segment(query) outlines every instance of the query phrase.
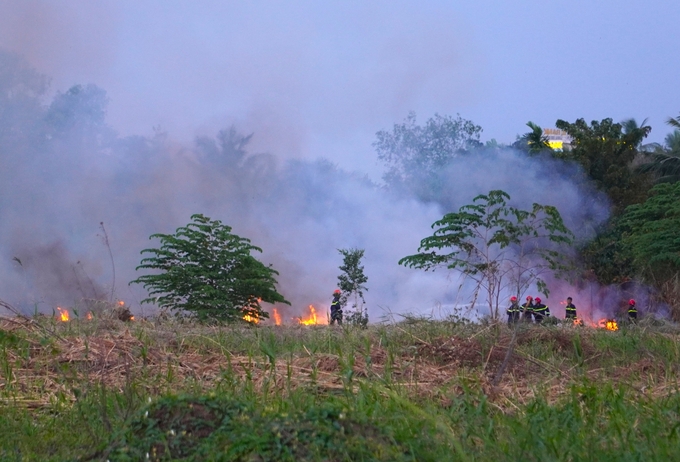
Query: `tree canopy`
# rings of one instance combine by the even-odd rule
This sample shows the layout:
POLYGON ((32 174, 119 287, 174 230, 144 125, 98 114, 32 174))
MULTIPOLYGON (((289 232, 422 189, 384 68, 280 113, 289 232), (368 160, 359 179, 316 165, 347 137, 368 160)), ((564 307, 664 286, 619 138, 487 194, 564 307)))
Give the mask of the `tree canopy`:
POLYGON ((560 246, 572 244, 573 236, 564 224, 558 210, 552 206, 534 203, 531 210, 524 210, 508 205, 510 197, 505 191, 493 190, 487 194, 475 197, 472 204, 461 207, 458 212, 448 213, 432 225, 435 230, 432 235, 421 240, 419 253, 402 258, 398 263, 407 267, 429 270, 441 267, 458 270, 476 282, 475 297, 480 290, 485 291, 492 317, 498 318, 500 297, 504 290, 519 296, 534 283, 542 293, 548 294, 547 288, 541 277, 546 270, 558 271, 566 269, 562 254, 558 251, 560 246))
POLYGON ((462 119, 459 115, 455 118, 436 114, 422 126, 416 123, 416 115, 411 111, 402 124, 395 124, 391 132, 383 130, 376 133, 377 141, 373 143, 378 155, 378 159, 386 164, 387 170, 382 178, 390 188, 414 193, 419 199, 430 200, 436 197, 440 187, 438 174, 455 156, 474 147, 482 147, 479 139, 482 128, 468 120, 462 119))
POLYGON ((260 302, 290 304, 275 289, 277 271, 254 258, 250 252, 263 250, 252 245, 249 240, 231 233, 231 227, 224 225, 218 220, 213 220, 200 214, 191 216, 192 222, 186 226, 178 228, 175 234, 153 234, 150 239, 161 239, 161 248, 142 249, 142 254, 153 255, 142 259, 137 269, 150 269, 159 273, 141 276, 132 282, 141 284, 149 290, 149 296, 141 303, 155 303, 160 307, 176 311, 180 314, 191 314, 201 320, 237 321, 245 319, 252 321, 268 317, 268 313, 262 310, 260 302))

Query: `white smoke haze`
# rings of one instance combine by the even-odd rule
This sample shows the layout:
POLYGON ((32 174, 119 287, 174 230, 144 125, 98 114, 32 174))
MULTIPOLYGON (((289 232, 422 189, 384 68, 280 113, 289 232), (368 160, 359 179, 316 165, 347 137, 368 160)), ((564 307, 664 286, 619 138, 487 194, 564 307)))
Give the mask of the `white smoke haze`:
MULTIPOLYGON (((371 320, 406 313, 445 316, 457 305, 469 304, 470 284, 460 286, 459 274, 446 271, 424 272, 398 266, 398 259, 416 252, 421 239, 432 233, 430 225, 445 213, 470 203, 475 196, 498 188, 510 193, 513 205, 528 209, 533 202, 556 206, 580 239, 592 237, 595 227, 608 217, 607 199, 578 182, 579 168, 555 160, 531 158, 512 150, 484 150, 457 157, 443 173, 446 186, 437 203, 423 203, 411 198, 397 198, 359 172, 349 172, 326 160, 293 160, 280 157, 276 151, 262 153, 254 149, 259 133, 248 139, 239 128, 227 128, 188 144, 174 140, 172 134, 158 130, 153 137, 119 137, 105 122, 107 96, 96 86, 84 86, 61 92, 52 99, 45 97, 39 73, 26 71, 26 63, 5 52, 0 55, 0 86, 3 110, 0 116, 0 297, 28 312, 77 305, 87 298, 108 299, 112 294, 130 304, 135 312, 153 313, 153 308, 139 303, 146 295, 141 287, 127 283, 140 275, 134 270, 141 260, 140 250, 159 244, 148 239, 152 233, 171 233, 188 222, 195 212, 220 220, 264 250, 259 259, 279 271, 279 290, 293 305, 280 307, 286 319, 302 315, 311 303, 323 312, 328 309, 342 259, 337 248, 365 248, 365 272, 369 279, 366 300, 371 320), (115 282, 107 245, 104 241, 104 230, 115 262, 115 282)), ((551 309, 570 292, 577 302, 585 293, 556 280, 551 309)), ((615 308, 600 302, 602 312, 615 308)))

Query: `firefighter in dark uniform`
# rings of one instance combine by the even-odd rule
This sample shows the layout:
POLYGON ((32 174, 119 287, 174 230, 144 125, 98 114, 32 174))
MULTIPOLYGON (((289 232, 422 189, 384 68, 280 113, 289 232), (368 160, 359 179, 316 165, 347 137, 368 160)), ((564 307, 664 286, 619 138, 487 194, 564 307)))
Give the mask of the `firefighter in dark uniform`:
POLYGON ((338 325, 342 325, 343 313, 341 303, 340 305, 341 291, 338 289, 336 289, 333 294, 333 300, 331 304, 331 309, 330 307, 331 313, 330 324, 333 325, 337 321, 338 325))
POLYGON ((577 314, 575 305, 572 303, 572 299, 571 297, 567 297, 567 304, 565 308, 566 312, 565 317, 565 319, 570 320, 568 319, 574 320, 577 318, 577 314))
POLYGON ((636 302, 633 298, 629 300, 628 312, 628 316, 630 321, 636 322, 637 316, 636 302))
POLYGON ((519 321, 520 317, 521 308, 517 302, 517 297, 513 295, 510 299, 511 305, 506 311, 508 315, 508 325, 516 324, 519 321))
POLYGON ((533 313, 535 322, 539 324, 543 321, 544 317, 550 316, 550 310, 546 305, 542 303, 540 298, 536 296, 535 301, 536 302, 533 307, 533 313))
POLYGON ((523 313, 522 319, 526 322, 532 322, 533 309, 534 309, 533 299, 531 296, 527 296, 526 299, 526 303, 522 304, 521 308, 521 312, 523 313))

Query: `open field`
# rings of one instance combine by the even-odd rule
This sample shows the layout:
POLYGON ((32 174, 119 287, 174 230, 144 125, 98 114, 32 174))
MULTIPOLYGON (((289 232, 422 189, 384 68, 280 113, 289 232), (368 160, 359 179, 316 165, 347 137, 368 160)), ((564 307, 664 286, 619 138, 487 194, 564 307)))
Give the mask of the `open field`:
POLYGON ((104 318, 63 322, 44 317, 35 319, 5 318, 0 321, 0 385, 3 410, 0 416, 0 460, 200 460, 680 460, 680 329, 663 323, 623 326, 615 332, 587 327, 520 325, 515 333, 506 326, 412 319, 392 325, 372 325, 366 329, 319 326, 207 326, 168 320, 121 321, 104 318))

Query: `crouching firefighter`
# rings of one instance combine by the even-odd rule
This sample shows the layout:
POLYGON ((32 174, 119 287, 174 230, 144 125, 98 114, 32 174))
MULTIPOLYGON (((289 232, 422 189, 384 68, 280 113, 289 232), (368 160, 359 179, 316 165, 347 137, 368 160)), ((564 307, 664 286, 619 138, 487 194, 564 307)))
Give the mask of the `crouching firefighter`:
POLYGON ((332 325, 337 321, 338 325, 342 325, 342 321, 343 315, 342 307, 340 303, 341 293, 340 289, 336 289, 333 294, 333 299, 330 310, 331 310, 330 325, 332 325))
POLYGON ((506 311, 508 316, 508 326, 512 325, 518 322, 520 318, 521 307, 519 305, 517 301, 517 297, 513 295, 510 299, 511 305, 506 311))
POLYGON ((536 323, 541 323, 545 317, 550 316, 550 312, 549 307, 542 303, 541 299, 537 296, 534 301, 536 302, 533 308, 534 319, 536 323))

